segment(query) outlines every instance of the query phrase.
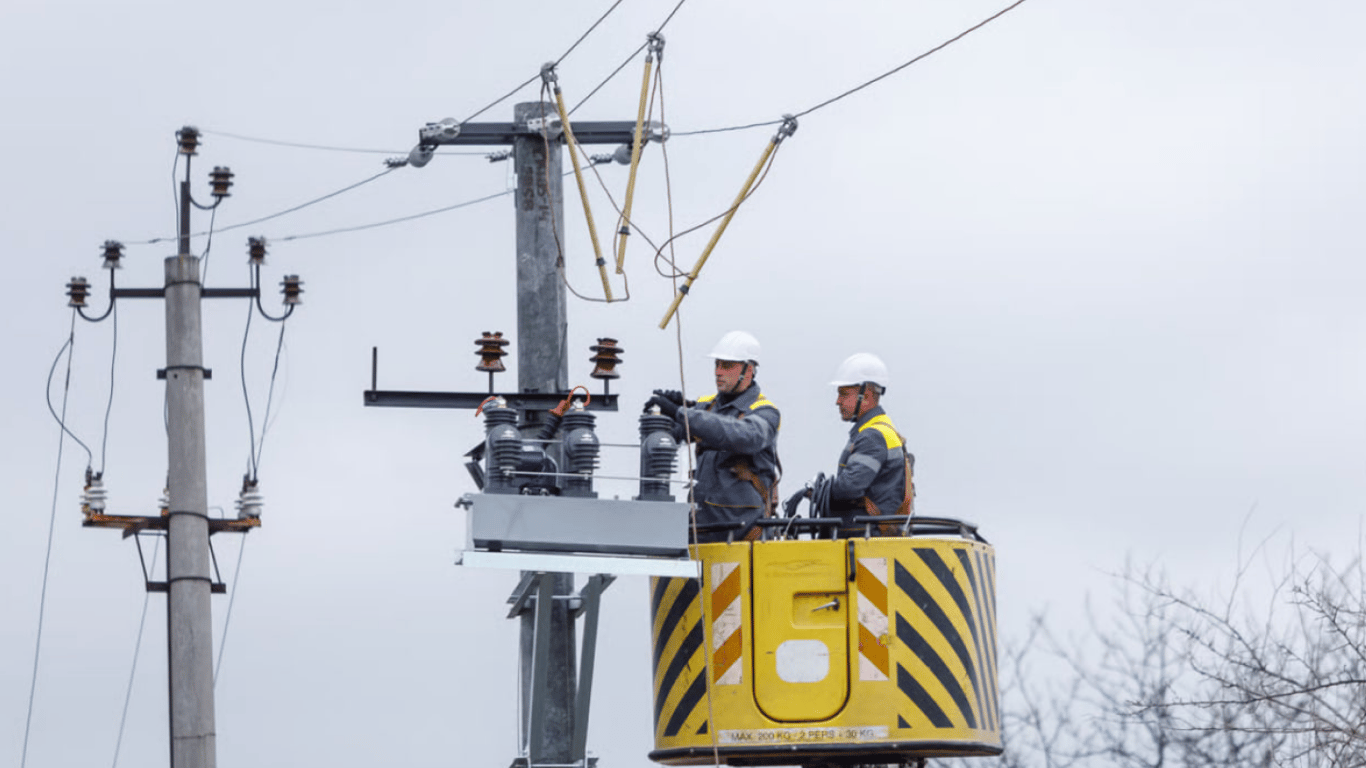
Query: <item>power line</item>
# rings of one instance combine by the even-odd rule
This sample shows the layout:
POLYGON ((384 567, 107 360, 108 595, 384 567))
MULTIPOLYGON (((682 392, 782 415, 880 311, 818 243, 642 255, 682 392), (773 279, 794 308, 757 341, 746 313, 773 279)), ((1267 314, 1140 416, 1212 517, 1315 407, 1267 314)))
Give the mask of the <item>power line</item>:
MULTIPOLYGON (((960 40, 969 34, 983 27, 1022 4, 1027 0, 1017 0, 1015 2, 951 38, 899 65, 875 77, 826 100, 793 115, 799 118, 810 114, 856 93, 872 85, 897 73, 960 40)), ((670 137, 681 137, 740 131, 781 124, 783 120, 771 120, 740 125, 690 131, 675 131, 670 133, 670 137)))
POLYGON ((240 570, 245 547, 246 535, 244 531, 239 548, 239 555, 234 569, 233 586, 229 597, 229 601, 226 611, 225 620, 219 646, 219 651, 214 669, 213 682, 215 688, 221 667, 235 597, 236 589, 240 579, 240 570))
MULTIPOLYGON (((360 148, 304 143, 249 136, 230 132, 202 129, 201 133, 229 138, 248 142, 304 149, 362 154, 406 155, 408 150, 403 150, 368 148, 360 148)), ((474 151, 444 151, 435 154, 454 156, 481 156, 485 153, 474 151)))
MULTIPOLYGON (((250 226, 274 219, 303 209, 357 188, 374 181, 396 170, 396 168, 386 168, 385 170, 357 182, 290 208, 256 219, 220 228, 217 232, 225 232, 250 226)), ((178 236, 164 236, 141 241, 132 241, 131 245, 148 245, 175 239, 178 236)), ((190 234, 190 238, 213 234, 213 229, 190 234)))
POLYGON ((283 347, 286 323, 282 322, 280 328, 268 390, 267 400, 263 416, 262 431, 260 439, 256 446, 256 466, 259 466, 266 435, 271 424, 271 407, 273 399, 273 394, 283 347))
MULTIPOLYGON (((139 653, 144 630, 147 611, 150 598, 150 592, 144 592, 144 602, 134 649, 127 689, 118 731, 112 764, 112 768, 116 768, 120 751, 130 703, 139 653)), ((155 571, 161 537, 157 535, 154 546, 154 551, 151 563, 151 570, 155 571)))
MULTIPOLYGON (((68 401, 72 355, 67 355, 68 360, 61 414, 57 419, 60 426, 53 495, 40 595, 39 614, 32 675, 21 757, 21 768, 26 765, 27 754, 38 673, 45 608, 45 602, 56 516, 65 435, 70 434, 64 423, 68 401)), ((47 387, 48 404, 51 410, 50 388, 52 375, 65 352, 74 345, 74 332, 76 313, 73 308, 70 329, 67 341, 58 352, 49 375, 47 387)))
POLYGON ((1025 2, 1027 0, 1017 0, 1013 3, 968 29, 896 67, 842 93, 794 115, 796 117, 802 117, 843 99, 876 83, 892 75, 945 48, 1007 13, 1025 2))
POLYGON ((101 445, 100 473, 102 476, 105 470, 109 424, 114 399, 116 362, 117 358, 118 326, 116 304, 111 297, 112 333, 109 394, 103 425, 103 435, 101 445))
POLYGON ((381 227, 418 219, 470 206, 512 194, 515 190, 510 189, 457 204, 397 218, 368 224, 339 228, 317 232, 272 238, 278 242, 297 240, 365 230, 381 227))
MULTIPOLYGON (((52 403, 50 390, 53 376, 63 353, 70 347, 74 350, 74 326, 68 338, 54 360, 47 381, 46 397, 49 411, 60 426, 63 433, 70 436, 74 441, 84 449, 87 455, 87 466, 93 464, 93 454, 88 446, 75 435, 65 424, 66 400, 66 393, 69 389, 71 364, 69 355, 64 394, 62 414, 58 414, 52 403)), ((73 326, 75 312, 73 309, 73 326)))
MULTIPOLYGON (((613 79, 643 50, 650 44, 648 37, 647 41, 638 47, 602 81, 596 86, 573 107, 567 113, 571 115, 608 83, 613 79)), ((680 0, 660 25, 655 29, 655 34, 659 34, 687 0, 680 0)))
MULTIPOLYGON (((566 58, 621 4, 622 0, 617 0, 562 54, 553 62, 556 66, 566 58)), ((541 76, 539 72, 527 79, 502 96, 470 115, 461 122, 468 122, 473 120, 514 95, 535 81, 539 80, 541 76)))

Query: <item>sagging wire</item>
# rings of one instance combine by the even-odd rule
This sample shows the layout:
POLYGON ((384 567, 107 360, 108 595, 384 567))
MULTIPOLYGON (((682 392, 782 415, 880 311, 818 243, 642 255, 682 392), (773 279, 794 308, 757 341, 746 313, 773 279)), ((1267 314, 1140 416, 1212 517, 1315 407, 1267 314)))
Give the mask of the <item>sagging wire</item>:
MULTIPOLYGON (((262 217, 248 221, 234 224, 218 229, 220 233, 255 225, 287 215, 353 190, 370 183, 396 170, 396 168, 390 167, 378 173, 334 191, 278 212, 262 217)), ((165 236, 138 241, 131 241, 132 245, 143 245, 154 244, 177 239, 179 236, 165 236)), ((213 229, 192 233, 188 236, 192 238, 208 235, 212 237, 213 229)))
MULTIPOLYGON (((118 730, 112 764, 112 768, 117 768, 121 745, 129 709, 142 638, 144 633, 146 617, 151 593, 145 592, 138 632, 134 648, 127 688, 118 730)), ((151 563, 151 570, 155 571, 161 537, 156 535, 151 563)))
MULTIPOLYGON (((801 118, 847 97, 897 73, 960 40, 1023 4, 1027 0, 1017 0, 1010 5, 942 43, 875 77, 826 100, 793 115, 794 117, 801 118)), ((672 136, 681 137, 740 131, 780 124, 781 119, 740 125, 690 131, 682 131, 672 132, 672 136)))
MULTIPOLYGON (((547 89, 552 90, 566 144, 566 148, 570 156, 576 182, 579 191, 597 267, 600 275, 606 302, 613 302, 613 297, 605 262, 603 258, 589 199, 583 178, 577 143, 574 138, 572 127, 567 114, 561 89, 552 63, 544 65, 541 72, 542 82, 542 100, 547 89)), ((543 137, 548 137, 548 128, 543 123, 542 128, 543 137)))
MULTIPOLYGON (((251 285, 256 295, 254 308, 249 302, 239 362, 239 369, 249 430, 249 476, 245 479, 253 484, 258 480, 259 464, 269 420, 274 388, 278 372, 286 325, 285 321, 290 317, 297 305, 291 304, 282 316, 274 317, 265 312, 260 303, 260 263, 250 263, 249 268, 251 275, 251 285), (252 318, 255 314, 254 310, 259 311, 268 320, 281 324, 268 391, 266 408, 263 418, 261 438, 258 444, 255 432, 255 425, 251 407, 245 365, 252 318)), ((260 247, 260 258, 264 259, 264 239, 253 238, 251 242, 255 261, 256 247, 260 247)))
POLYGON ((615 69, 576 104, 573 108, 569 110, 569 115, 573 114, 612 80, 638 55, 650 45, 649 37, 658 36, 682 7, 686 0, 680 0, 656 29, 647 36, 647 42, 642 44, 629 54, 615 69))
POLYGON ((960 40, 975 31, 994 21, 1027 1, 1017 0, 1010 5, 934 47, 887 71, 865 82, 796 114, 794 117, 803 117, 856 93, 880 81, 897 73, 960 40))
POLYGON ((749 196, 761 174, 765 175, 775 153, 783 141, 794 133, 797 127, 797 122, 795 116, 784 116, 783 123, 767 145, 758 162, 745 182, 731 207, 723 215, 721 221, 693 268, 688 274, 684 284, 676 289, 674 299, 658 327, 664 330, 693 284, 714 248, 740 206, 749 196))
POLYGON ((216 207, 211 213, 210 224, 207 233, 207 239, 204 250, 201 256, 201 267, 200 278, 201 286, 207 281, 207 273, 208 259, 211 251, 213 235, 216 222, 216 207))
POLYGON ((275 241, 282 242, 349 233, 398 224, 471 206, 498 198, 513 194, 517 190, 513 188, 452 205, 400 217, 367 224, 332 229, 309 233, 272 237, 275 241))
POLYGON ((233 583, 225 616, 224 624, 219 645, 219 649, 213 672, 213 687, 216 691, 216 685, 221 668, 235 597, 236 589, 240 579, 240 570, 245 547, 246 535, 243 534, 239 547, 239 555, 234 570, 233 583))
MULTIPOLYGON (((537 80, 542 75, 538 74, 527 79, 502 96, 480 109, 461 121, 462 123, 471 121, 510 98, 523 89, 537 80)), ((567 57, 621 4, 622 0, 617 0, 562 54, 554 62, 555 66, 559 64, 567 57)))
POLYGON ((40 595, 40 600, 33 666, 22 748, 20 768, 25 768, 37 683, 45 609, 46 590, 50 568, 50 560, 54 536, 65 436, 69 435, 86 450, 89 464, 90 450, 64 425, 69 399, 69 389, 73 356, 69 351, 74 353, 74 331, 76 315, 73 311, 67 340, 56 355, 47 380, 46 396, 49 409, 60 426, 53 494, 40 595), (52 378, 63 354, 67 354, 67 366, 61 412, 60 417, 52 406, 50 389, 52 378))
MULTIPOLYGON (((293 142, 256 137, 221 131, 201 129, 201 133, 256 143, 295 148, 358 154, 371 154, 402 155, 404 151, 380 149, 343 147, 293 142)), ((447 151, 435 153, 440 155, 459 156, 477 156, 485 153, 474 151, 447 151)))
POLYGON ((110 312, 112 316, 112 333, 109 392, 103 424, 103 429, 101 445, 101 458, 99 474, 102 476, 105 472, 107 452, 107 443, 109 431, 109 423, 112 412, 115 388, 115 378, 118 344, 118 327, 116 305, 111 301, 110 312))

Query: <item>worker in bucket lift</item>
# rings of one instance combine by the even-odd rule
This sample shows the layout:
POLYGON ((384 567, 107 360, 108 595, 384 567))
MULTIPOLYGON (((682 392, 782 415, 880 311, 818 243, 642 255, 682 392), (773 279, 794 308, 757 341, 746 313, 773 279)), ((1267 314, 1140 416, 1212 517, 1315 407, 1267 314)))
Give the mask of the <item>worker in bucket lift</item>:
MULTIPOLYGON (((853 423, 849 439, 840 456, 838 471, 832 479, 820 474, 813 483, 784 504, 790 516, 803 496, 811 496, 816 513, 840 516, 844 519, 843 535, 860 535, 864 527, 854 525, 853 517, 864 515, 908 515, 912 513, 914 494, 913 474, 914 458, 879 402, 889 383, 888 368, 879 357, 867 353, 857 353, 848 358, 838 367, 833 384, 837 389, 836 403, 842 420, 853 423)), ((881 525, 877 531, 885 535, 895 535, 900 525, 881 525)))
POLYGON ((753 526, 759 518, 771 516, 777 501, 777 484, 781 471, 776 446, 781 414, 775 404, 763 395, 755 377, 761 354, 759 342, 748 332, 733 331, 724 335, 708 356, 715 361, 716 394, 702 397, 697 402, 685 401, 680 391, 656 389, 645 408, 658 407, 661 414, 675 419, 674 436, 681 444, 689 439, 696 444, 693 496, 696 524, 740 523, 739 528, 697 532, 696 539, 701 542, 759 538, 759 529, 753 526))

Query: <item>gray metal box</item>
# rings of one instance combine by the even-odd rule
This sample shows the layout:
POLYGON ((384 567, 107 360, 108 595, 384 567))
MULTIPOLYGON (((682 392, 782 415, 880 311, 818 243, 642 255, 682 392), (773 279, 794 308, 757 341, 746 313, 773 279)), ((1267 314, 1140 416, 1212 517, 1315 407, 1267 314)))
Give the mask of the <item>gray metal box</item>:
POLYGON ((473 546, 491 551, 513 550, 677 557, 687 554, 689 509, 686 503, 609 500, 583 498, 488 494, 472 494, 469 515, 469 538, 473 546))

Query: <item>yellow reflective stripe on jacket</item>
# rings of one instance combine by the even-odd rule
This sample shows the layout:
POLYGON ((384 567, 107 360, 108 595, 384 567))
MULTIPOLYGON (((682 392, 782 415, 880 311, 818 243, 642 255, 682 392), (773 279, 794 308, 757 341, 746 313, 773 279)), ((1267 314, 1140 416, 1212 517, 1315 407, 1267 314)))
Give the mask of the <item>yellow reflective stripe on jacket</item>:
POLYGON ((761 393, 754 403, 750 405, 749 410, 755 410, 764 406, 776 408, 776 404, 769 400, 761 393))
POLYGON ((701 403, 705 403, 710 402, 716 398, 716 394, 713 393, 699 397, 696 402, 701 403))
POLYGON ((887 449, 891 450, 902 446, 902 440, 886 414, 882 414, 870 420, 865 424, 859 428, 859 432, 872 427, 882 434, 887 445, 887 449))

